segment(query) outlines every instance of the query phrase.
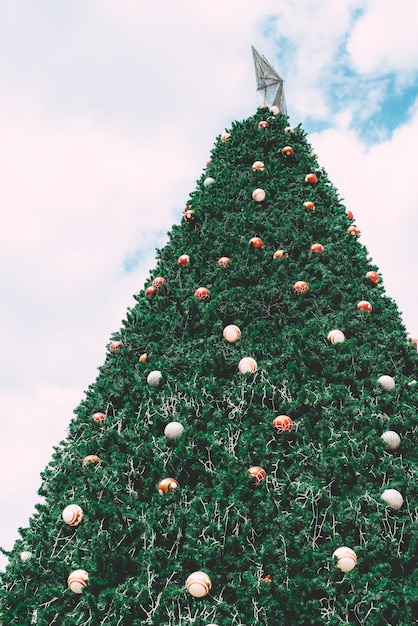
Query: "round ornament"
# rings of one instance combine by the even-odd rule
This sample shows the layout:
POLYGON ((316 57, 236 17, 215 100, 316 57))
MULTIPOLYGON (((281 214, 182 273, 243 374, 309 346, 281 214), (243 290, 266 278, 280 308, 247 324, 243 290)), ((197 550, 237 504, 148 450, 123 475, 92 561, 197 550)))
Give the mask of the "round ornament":
POLYGON ((89 463, 93 463, 93 464, 101 462, 98 456, 94 455, 87 455, 82 461, 82 467, 86 467, 89 463))
POLYGON ((227 325, 223 330, 223 336, 226 341, 230 343, 234 343, 239 340, 241 336, 241 332, 239 327, 235 325, 227 325))
POLYGON ((269 108, 269 111, 272 115, 277 116, 279 114, 280 110, 278 106, 274 105, 269 108))
POLYGON ((226 268, 229 264, 231 260, 230 258, 226 257, 222 257, 218 260, 218 264, 223 268, 226 268))
POLYGON ((314 173, 310 173, 305 176, 305 182, 306 182, 312 185, 316 184, 318 181, 317 177, 314 173))
POLYGON ((292 134, 294 133, 294 129, 292 127, 288 126, 289 127, 285 127, 284 132, 286 134, 292 134))
POLYGON ((157 291, 157 288, 153 286, 148 286, 145 291, 145 295, 148 297, 152 297, 156 295, 157 291))
POLYGON ((152 282, 152 286, 153 286, 158 289, 161 286, 166 283, 166 279, 162 277, 155 277, 152 282))
POLYGON ((273 254, 273 258, 276 259, 284 258, 288 258, 288 253, 287 255, 286 251, 281 249, 282 250, 276 250, 273 254))
POLYGON ((251 357, 245 357, 239 361, 238 368, 241 374, 254 373, 257 369, 257 364, 255 360, 251 357))
POLYGON ((375 285, 379 282, 379 276, 377 272, 373 271, 368 271, 365 276, 368 279, 375 285))
POLYGON ((89 576, 87 571, 79 569, 81 570, 76 570, 71 573, 68 578, 68 586, 73 592, 77 594, 81 594, 88 583, 88 578, 89 576))
POLYGON ((70 504, 63 509, 62 514, 62 518, 64 522, 68 525, 73 527, 78 526, 81 522, 83 518, 84 514, 83 509, 79 505, 75 504, 70 504))
POLYGON ((153 387, 158 387, 160 384, 162 380, 162 375, 161 371, 157 370, 154 370, 149 373, 147 377, 147 384, 153 387))
POLYGON ((349 228, 348 226, 347 232, 353 235, 354 236, 358 236, 360 233, 359 229, 354 226, 350 226, 349 228))
POLYGON ((265 191, 262 189, 258 188, 253 191, 252 196, 253 200, 254 200, 257 202, 261 202, 265 199, 266 195, 265 191))
POLYGON ((394 510, 398 510, 402 507, 403 503, 403 497, 400 492, 394 489, 385 489, 381 495, 381 499, 383 499, 390 508, 394 510))
POLYGON ((333 556, 336 560, 336 565, 342 572, 347 572, 353 569, 356 565, 357 561, 357 557, 354 551, 348 547, 342 546, 334 551, 333 556))
POLYGON ((184 432, 184 428, 182 424, 178 422, 173 421, 166 425, 165 429, 164 430, 164 435, 165 435, 167 439, 173 440, 178 439, 182 436, 184 432))
POLYGON ((194 214, 195 214, 194 210, 187 210, 186 212, 185 210, 184 216, 185 220, 189 222, 193 220, 194 218, 194 214))
POLYGON ((298 294, 306 292, 310 289, 309 288, 308 284, 304 281, 298 281, 294 283, 293 288, 296 294, 297 293, 298 294))
POLYGON ((282 154, 287 157, 294 156, 294 149, 290 146, 286 146, 282 148, 282 154))
POLYGON ((354 215, 352 211, 348 210, 346 212, 347 217, 350 221, 354 219, 354 215))
POLYGON ((253 466, 248 469, 249 474, 255 479, 256 483, 260 483, 266 476, 266 472, 265 471, 262 467, 258 466, 253 466))
POLYGON ((184 255, 179 256, 177 262, 179 266, 185 266, 190 262, 190 258, 188 255, 184 254, 184 255))
POLYGON ((310 248, 311 253, 324 253, 324 246, 319 243, 314 243, 316 244, 312 244, 310 248))
POLYGON ((250 242, 251 247, 261 249, 263 246, 263 242, 261 238, 257 237, 254 237, 250 240, 249 244, 250 242))
POLYGON ((160 495, 165 495, 166 493, 174 491, 175 489, 179 487, 179 484, 175 479, 171 478, 165 478, 159 483, 158 487, 158 491, 160 495))
POLYGON ((289 416, 285 415, 280 415, 276 417, 275 417, 273 421, 273 425, 276 429, 276 430, 280 432, 291 431, 293 427, 293 422, 291 418, 289 416))
POLYGON ((32 555, 33 554, 29 551, 22 551, 19 556, 22 562, 25 562, 31 559, 32 555))
POLYGON ((258 123, 258 127, 263 129, 267 129, 269 126, 268 122, 266 121, 261 121, 258 123))
POLYGON ((315 206, 313 202, 309 201, 305 202, 304 201, 304 206, 305 210, 309 211, 313 211, 315 210, 315 206))
POLYGON ((362 310, 367 312, 370 313, 372 312, 372 306, 368 301, 362 300, 363 301, 359 301, 356 306, 358 310, 362 310))
POLYGON ((97 423, 103 422, 105 419, 105 414, 101 412, 97 412, 92 415, 93 422, 94 421, 97 423))
POLYGON ((221 141, 225 143, 229 140, 231 139, 231 133, 224 131, 221 135, 221 141))
POLYGON ((200 571, 196 571, 189 576, 186 581, 186 586, 187 590, 193 597, 200 598, 206 596, 209 592, 211 588, 211 581, 208 575, 204 572, 200 571))
POLYGON ((383 389, 388 391, 393 389, 395 386, 395 381, 391 376, 387 375, 383 375, 379 377, 377 382, 378 382, 383 389))
POLYGON ((335 329, 336 330, 331 330, 328 334, 328 340, 333 344, 337 344, 341 343, 345 341, 345 336, 343 332, 341 330, 335 329))
POLYGON ((115 352, 118 350, 122 343, 121 341, 112 341, 109 345, 109 349, 110 351, 115 352))
POLYGON ((381 436, 381 437, 385 443, 387 448, 390 450, 395 450, 399 448, 401 441, 399 434, 394 431, 385 431, 381 436))
POLYGON ((209 187, 216 181, 211 177, 207 177, 204 181, 204 187, 208 188, 209 187))
POLYGON ((194 297, 197 300, 209 300, 210 296, 210 294, 209 290, 205 287, 201 287, 195 290, 194 297))
POLYGON ((139 361, 143 363, 147 361, 147 353, 144 353, 140 355, 139 360, 139 361))
POLYGON ((265 167, 264 163, 261 161, 255 161, 252 166, 253 171, 264 171, 265 167))

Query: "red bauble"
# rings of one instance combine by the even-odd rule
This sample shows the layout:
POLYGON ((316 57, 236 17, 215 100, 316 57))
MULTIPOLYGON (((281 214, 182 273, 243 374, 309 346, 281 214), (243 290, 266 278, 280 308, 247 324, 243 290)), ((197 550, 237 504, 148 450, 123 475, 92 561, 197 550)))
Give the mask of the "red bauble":
POLYGON ((218 264, 223 268, 226 268, 229 264, 231 260, 230 258, 226 257, 222 257, 218 260, 218 264))
POLYGON ((184 217, 186 221, 192 221, 194 218, 194 210, 188 210, 184 212, 184 217))
POLYGON ((278 415, 273 421, 273 425, 278 431, 282 432, 287 431, 291 431, 293 426, 293 422, 291 418, 285 415, 278 415))
POLYGON ((276 259, 284 258, 288 258, 288 255, 285 250, 276 250, 273 255, 273 258, 276 259))
POLYGON ((142 362, 146 362, 147 360, 147 353, 143 353, 139 358, 139 361, 142 362))
POLYGON ((347 231, 351 234, 355 236, 359 235, 360 233, 359 229, 354 226, 349 226, 351 227, 348 227, 347 231))
POLYGON ((318 181, 317 176, 313 173, 311 173, 307 175, 306 174, 305 181, 308 183, 312 185, 316 184, 318 181))
POLYGON ((308 211, 313 211, 315 210, 315 206, 313 202, 309 201, 308 201, 304 203, 304 208, 308 211))
POLYGON ((210 294, 209 290, 205 287, 201 287, 197 289, 196 290, 194 294, 195 299, 200 300, 207 300, 210 298, 210 294))
POLYGON ((261 467, 257 466, 253 466, 248 469, 248 471, 253 478, 255 479, 256 483, 258 483, 262 481, 266 476, 266 474, 265 470, 261 467))
POLYGON ((252 166, 253 171, 264 171, 265 167, 264 163, 261 161, 255 161, 252 166))
POLYGON ((359 310, 363 310, 369 313, 373 312, 372 311, 372 305, 367 301, 362 301, 364 300, 357 302, 357 309, 359 310))
POLYGON ((145 295, 148 297, 154 297, 157 292, 157 288, 153 286, 149 286, 151 287, 147 287, 145 291, 145 295))
POLYGON ((190 257, 187 255, 185 254, 180 256, 179 257, 177 261, 177 262, 179 266, 183 266, 187 265, 190 261, 190 257))
POLYGON ((266 129, 270 126, 269 125, 267 121, 261 121, 258 123, 258 127, 261 128, 266 129))
POLYGON ((366 273, 366 278, 368 278, 373 284, 377 284, 379 280, 379 276, 377 272, 373 271, 370 271, 366 273))
POLYGON ((308 284, 304 281, 298 281, 294 283, 293 288, 296 294, 297 293, 299 294, 302 293, 306 292, 310 289, 309 288, 308 284))
POLYGON ((160 495, 164 495, 168 492, 171 492, 175 490, 179 485, 179 484, 175 479, 171 478, 165 478, 159 483, 158 487, 158 491, 160 495))
POLYGON ((95 455, 89 455, 85 457, 82 462, 82 467, 86 467, 89 463, 99 463, 100 461, 99 457, 95 455))
POLYGON ((286 146, 282 148, 282 154, 285 156, 293 156, 294 154, 294 149, 290 146, 286 146))
POLYGON ((92 419, 96 422, 99 423, 105 420, 105 414, 101 412, 97 412, 92 415, 92 419))
POLYGON ((346 214, 347 216, 350 221, 354 219, 354 215, 352 211, 348 210, 347 209, 346 214))
POLYGON ((324 248, 321 244, 317 243, 311 245, 310 250, 313 253, 324 253, 324 248))
POLYGON ((116 352, 119 348, 122 343, 121 341, 112 341, 109 345, 109 350, 113 352, 116 352))
POLYGON ((250 241, 250 245, 254 248, 259 248, 259 249, 263 247, 263 242, 261 238, 257 237, 253 237, 250 241))
POLYGON ((231 139, 231 134, 229 132, 225 131, 221 134, 221 141, 225 143, 226 142, 230 139, 231 139))
POLYGON ((158 289, 161 286, 165 283, 166 283, 166 279, 162 277, 157 277, 153 279, 152 284, 152 285, 158 289))

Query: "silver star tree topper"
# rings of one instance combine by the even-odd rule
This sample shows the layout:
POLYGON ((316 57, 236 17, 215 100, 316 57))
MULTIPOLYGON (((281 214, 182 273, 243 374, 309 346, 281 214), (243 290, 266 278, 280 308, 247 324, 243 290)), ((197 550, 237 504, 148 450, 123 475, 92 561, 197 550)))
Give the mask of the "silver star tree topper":
POLYGON ((257 92, 261 93, 264 99, 264 103, 270 106, 277 105, 281 113, 287 115, 286 103, 284 93, 284 81, 275 70, 262 55, 261 56, 252 45, 252 49, 257 85, 257 92))

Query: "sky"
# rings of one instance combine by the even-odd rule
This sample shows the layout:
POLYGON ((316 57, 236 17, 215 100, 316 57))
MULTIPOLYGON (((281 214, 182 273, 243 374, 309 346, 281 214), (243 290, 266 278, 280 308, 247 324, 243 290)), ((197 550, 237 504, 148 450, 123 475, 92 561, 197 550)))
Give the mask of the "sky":
MULTIPOLYGON (((180 222, 185 204, 203 170, 217 136, 234 121, 251 116, 259 104, 250 45, 267 58, 284 79, 290 124, 303 126, 319 160, 346 205, 354 214, 363 242, 380 271, 387 294, 396 300, 409 336, 418 338, 417 242, 418 230, 417 193, 418 83, 418 3, 414 0, 390 0, 266 0, 262 2, 173 0, 73 0, 69 3, 46 0, 0 1, 0 318, 2 338, 0 389, 0 547, 11 549, 21 527, 25 527, 39 499, 40 474, 51 458, 53 447, 66 437, 66 427, 105 358, 107 345, 155 265, 155 249, 164 245, 172 225, 180 222)), ((8 560, 0 555, 0 570, 8 560)))

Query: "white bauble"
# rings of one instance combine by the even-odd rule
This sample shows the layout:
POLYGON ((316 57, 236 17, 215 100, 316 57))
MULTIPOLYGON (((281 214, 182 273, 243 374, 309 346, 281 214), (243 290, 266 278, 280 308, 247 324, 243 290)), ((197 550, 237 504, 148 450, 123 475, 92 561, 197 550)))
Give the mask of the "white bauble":
POLYGON ((336 566, 344 572, 348 572, 354 568, 357 562, 357 558, 355 553, 352 549, 345 546, 342 546, 334 551, 333 557, 337 558, 336 566))
POLYGON ((194 597, 200 598, 206 596, 209 592, 211 588, 211 581, 208 575, 204 572, 200 571, 196 571, 190 575, 186 581, 186 587, 189 593, 194 597))
POLYGON ((160 385, 162 379, 162 375, 161 371, 155 370, 149 373, 147 377, 147 382, 150 386, 157 387, 160 385))
POLYGON ((204 181, 204 186, 207 187, 211 186, 215 181, 212 177, 207 177, 204 181))
POLYGON ((64 522, 70 526, 75 526, 79 525, 82 520, 84 515, 83 510, 79 505, 75 504, 69 504, 62 512, 62 518, 64 522))
POLYGON ((173 421, 166 425, 165 430, 164 428, 164 433, 167 438, 167 439, 174 440, 179 438, 183 435, 184 429, 183 425, 181 423, 173 421))
POLYGON ((223 336, 226 341, 230 343, 234 343, 239 340, 241 336, 241 332, 238 326, 234 325, 229 325, 224 328, 223 332, 223 336))
POLYGON ((385 375, 383 375, 378 378, 378 382, 384 390, 392 390, 395 386, 395 381, 391 376, 385 375))
POLYGON ((254 190, 252 194, 252 198, 257 202, 261 202, 265 199, 266 195, 265 191, 262 189, 258 188, 254 190))
POLYGON ((75 570, 69 575, 68 580, 68 585, 71 590, 72 591, 77 594, 81 594, 88 583, 88 572, 84 570, 75 570))
POLYGON ((381 436, 381 437, 385 443, 388 449, 392 450, 396 450, 400 445, 401 439, 399 435, 394 431, 385 431, 381 436))
POLYGON ((243 374, 250 373, 254 373, 257 369, 257 364, 255 360, 251 357, 245 357, 239 362, 238 367, 239 371, 243 374))
POLYGON ((32 558, 32 553, 29 551, 24 551, 20 553, 20 558, 22 562, 25 562, 32 558))
POLYGON ((341 343, 345 341, 345 337, 344 333, 340 330, 336 329, 331 331, 330 331, 328 335, 328 339, 332 344, 336 344, 341 343))
POLYGON ((385 501, 391 509, 395 510, 399 510, 402 506, 403 502, 403 497, 400 492, 394 489, 387 489, 381 494, 381 498, 385 501))

